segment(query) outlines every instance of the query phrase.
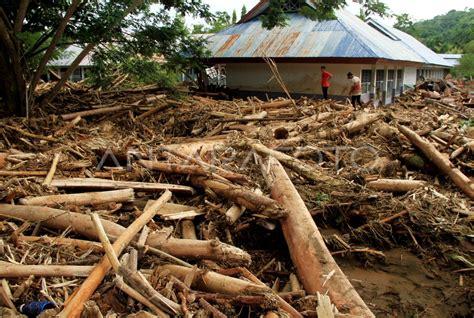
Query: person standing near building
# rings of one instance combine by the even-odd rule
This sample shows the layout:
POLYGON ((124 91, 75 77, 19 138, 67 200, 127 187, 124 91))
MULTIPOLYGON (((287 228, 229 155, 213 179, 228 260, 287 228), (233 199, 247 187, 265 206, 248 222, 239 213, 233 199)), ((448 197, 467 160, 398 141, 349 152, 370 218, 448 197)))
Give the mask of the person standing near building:
POLYGON ((333 75, 330 72, 326 71, 326 70, 325 66, 321 66, 321 73, 322 81, 321 79, 322 86, 322 90, 324 98, 325 99, 327 100, 328 98, 328 90, 330 86, 330 79, 331 79, 333 75))
POLYGON ((346 75, 350 81, 351 85, 349 93, 349 96, 351 96, 351 101, 354 108, 355 109, 357 109, 357 105, 358 103, 360 107, 362 107, 361 98, 361 92, 362 90, 361 85, 361 81, 359 77, 355 76, 350 72, 346 75))

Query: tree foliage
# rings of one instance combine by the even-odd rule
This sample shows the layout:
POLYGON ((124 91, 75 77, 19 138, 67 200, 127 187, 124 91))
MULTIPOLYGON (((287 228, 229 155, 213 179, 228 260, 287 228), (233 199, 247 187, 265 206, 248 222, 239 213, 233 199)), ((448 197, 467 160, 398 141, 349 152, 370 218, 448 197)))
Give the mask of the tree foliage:
POLYGON ((464 46, 464 54, 461 59, 460 58, 459 64, 456 68, 456 73, 470 78, 474 77, 474 40, 472 40, 464 46))
POLYGON ((365 21, 372 16, 376 15, 383 18, 386 17, 390 17, 391 15, 389 7, 383 2, 379 0, 365 0, 359 14, 359 18, 365 21))
POLYGON ((245 5, 243 5, 241 9, 241 13, 240 17, 242 18, 243 17, 247 14, 247 9, 245 5))
POLYGON ((440 53, 462 53, 467 43, 474 39, 474 9, 467 9, 463 11, 450 10, 447 14, 438 16, 432 19, 411 23, 407 15, 402 15, 398 17, 396 27, 403 31, 408 33, 415 37, 434 51, 440 53))
MULTIPOLYGON (((40 64, 45 64, 59 51, 71 44, 76 44, 84 47, 83 55, 94 50, 101 53, 104 58, 108 55, 103 52, 118 50, 124 55, 147 57, 162 55, 171 62, 184 60, 181 57, 183 51, 198 54, 204 52, 201 42, 192 39, 184 26, 182 16, 191 15, 206 19, 210 18, 209 7, 198 0, 163 0, 159 1, 145 0, 41 0, 1 1, 0 14, 0 74, 0 95, 9 112, 19 114, 26 108, 26 84, 35 78, 34 74, 41 75, 44 69, 37 69, 40 64), (44 54, 50 51, 55 54, 44 54)), ((56 85, 48 99, 52 98, 64 83, 65 78, 56 85)), ((73 66, 67 71, 71 73, 75 67, 73 66)), ((31 93, 36 85, 31 85, 31 93)))

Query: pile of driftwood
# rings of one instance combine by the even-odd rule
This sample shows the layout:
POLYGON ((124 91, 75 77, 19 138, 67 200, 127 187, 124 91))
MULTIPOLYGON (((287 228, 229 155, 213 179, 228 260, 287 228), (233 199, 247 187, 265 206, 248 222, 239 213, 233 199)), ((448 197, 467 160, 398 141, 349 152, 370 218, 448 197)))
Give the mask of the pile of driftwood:
POLYGON ((48 108, 55 115, 36 117, 28 121, 6 119, 1 122, 0 185, 0 279, 0 303, 17 315, 21 304, 48 300, 52 308, 43 312, 41 316, 77 317, 128 316, 133 317, 213 316, 318 317, 352 316, 373 317, 378 309, 367 305, 338 266, 333 257, 359 253, 369 258, 384 259, 383 249, 400 243, 430 254, 455 253, 460 268, 470 267, 466 249, 442 242, 447 236, 468 240, 474 215, 472 208, 474 189, 472 180, 474 141, 473 116, 464 92, 449 90, 435 97, 430 90, 419 90, 404 96, 391 106, 354 111, 348 103, 334 101, 286 100, 263 101, 256 99, 220 101, 202 97, 173 95, 151 88, 104 92, 71 90, 48 108), (343 235, 322 236, 315 223, 330 224, 342 215, 344 220, 338 224, 343 235))

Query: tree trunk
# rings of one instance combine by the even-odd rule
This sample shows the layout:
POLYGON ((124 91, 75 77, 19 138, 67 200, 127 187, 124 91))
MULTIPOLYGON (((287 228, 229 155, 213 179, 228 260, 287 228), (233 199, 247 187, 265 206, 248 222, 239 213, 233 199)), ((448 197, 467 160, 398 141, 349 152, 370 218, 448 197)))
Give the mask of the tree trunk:
MULTIPOLYGON (((73 0, 71 4, 67 10, 65 15, 60 22, 55 34, 47 50, 44 54, 36 70, 30 85, 30 96, 32 96, 38 82, 39 82, 40 78, 44 71, 49 60, 50 60, 59 41, 62 37, 64 31, 70 19, 76 10, 81 0, 73 0)), ((21 2, 29 2, 27 0, 21 2)))
POLYGON ((19 4, 19 8, 18 9, 17 14, 14 25, 13 32, 16 33, 20 33, 22 29, 23 24, 29 4, 30 0, 21 0, 19 4))
MULTIPOLYGON (((71 64, 58 82, 48 94, 43 102, 48 102, 55 98, 69 78, 80 63, 95 47, 99 43, 89 43, 71 64)), ((144 0, 134 0, 132 4, 127 8, 119 21, 117 21, 110 26, 110 30, 111 29, 130 13, 138 7, 144 3, 144 0)))
POLYGON ((21 65, 21 61, 17 47, 16 40, 13 34, 9 33, 7 26, 1 15, 0 18, 0 94, 3 98, 6 105, 7 111, 10 114, 21 115, 24 113, 26 102, 26 84, 23 75, 21 65))
POLYGON ((375 317, 341 270, 331 255, 312 217, 300 196, 281 164, 275 158, 269 157, 270 170, 268 186, 272 188, 272 197, 290 211, 289 216, 281 222, 283 233, 289 249, 292 261, 296 268, 299 277, 306 291, 310 294, 323 293, 327 292, 338 308, 348 308, 351 314, 362 317, 375 317))

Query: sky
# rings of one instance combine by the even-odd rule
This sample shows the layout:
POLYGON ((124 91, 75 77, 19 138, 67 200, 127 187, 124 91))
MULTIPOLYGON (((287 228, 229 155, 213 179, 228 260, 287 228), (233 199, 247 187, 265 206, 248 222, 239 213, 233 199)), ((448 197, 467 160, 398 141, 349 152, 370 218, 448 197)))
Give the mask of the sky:
MULTIPOLYGON (((463 10, 467 8, 474 8, 474 0, 400 0, 392 1, 384 0, 394 14, 408 13, 415 21, 430 19, 438 15, 442 15, 452 10, 463 10)), ((256 0, 226 1, 220 0, 203 0, 203 2, 210 5, 212 12, 219 11, 226 11, 230 13, 235 9, 239 17, 242 5, 245 5, 248 11, 260 1, 256 0)), ((358 10, 352 5, 348 8, 354 13, 358 13, 358 10)), ((347 3, 351 3, 353 0, 347 0, 347 3)), ((387 21, 392 23, 395 21, 387 21)))

